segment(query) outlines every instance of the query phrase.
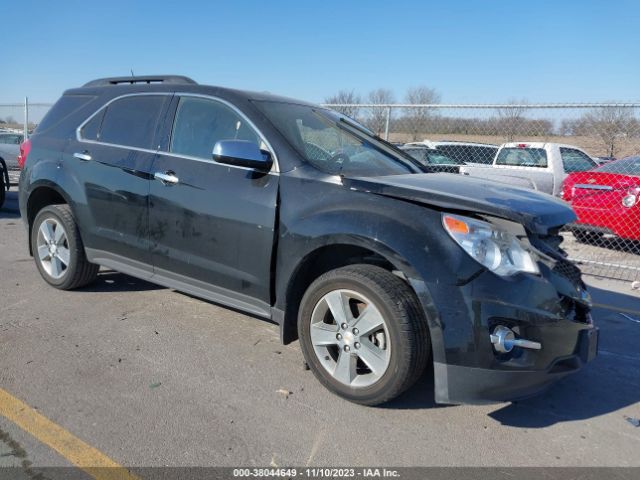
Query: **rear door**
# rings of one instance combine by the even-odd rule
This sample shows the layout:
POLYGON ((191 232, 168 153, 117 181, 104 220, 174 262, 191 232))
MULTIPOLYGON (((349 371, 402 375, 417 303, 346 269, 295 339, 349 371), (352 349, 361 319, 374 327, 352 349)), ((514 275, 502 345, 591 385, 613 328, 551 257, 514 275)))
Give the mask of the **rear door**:
POLYGON ((276 172, 263 173, 247 168, 219 164, 212 160, 213 147, 217 141, 236 139, 253 141, 262 148, 266 148, 263 138, 246 117, 230 104, 220 99, 184 95, 175 98, 171 110, 176 112, 166 126, 168 140, 152 165, 154 174, 168 175, 171 181, 157 179, 151 182, 150 199, 150 236, 155 278, 161 283, 261 315, 269 315, 271 269, 279 178, 276 172))
POLYGON ((78 138, 71 141, 65 152, 65 165, 84 193, 84 202, 80 201, 76 207, 77 214, 81 216, 79 223, 83 227, 82 235, 90 258, 98 263, 118 267, 126 271, 135 268, 140 276, 150 276, 152 270, 148 226, 148 209, 151 169, 157 145, 158 131, 171 99, 171 95, 157 94, 134 94, 113 100, 82 124, 78 133, 78 138))

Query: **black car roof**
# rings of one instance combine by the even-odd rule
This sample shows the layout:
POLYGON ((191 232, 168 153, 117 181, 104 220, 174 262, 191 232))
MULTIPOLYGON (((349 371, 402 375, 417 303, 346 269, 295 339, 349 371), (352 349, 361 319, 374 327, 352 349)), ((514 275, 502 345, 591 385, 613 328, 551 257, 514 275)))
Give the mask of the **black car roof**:
POLYGON ((313 103, 269 93, 236 89, 224 87, 199 84, 187 77, 176 75, 152 75, 139 77, 112 77, 99 79, 88 82, 81 87, 74 88, 67 90, 64 94, 87 94, 117 96, 134 93, 157 92, 174 92, 193 93, 238 99, 264 101, 273 101, 306 105, 318 107, 313 103))

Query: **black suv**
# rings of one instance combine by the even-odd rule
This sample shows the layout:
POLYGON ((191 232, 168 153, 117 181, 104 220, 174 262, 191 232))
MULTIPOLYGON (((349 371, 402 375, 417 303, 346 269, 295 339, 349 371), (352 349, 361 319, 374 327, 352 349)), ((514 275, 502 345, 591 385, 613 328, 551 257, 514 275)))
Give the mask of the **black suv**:
POLYGON ((576 218, 568 205, 545 194, 446 173, 424 173, 417 161, 345 116, 312 104, 266 94, 199 85, 183 76, 105 78, 65 92, 23 147, 26 162, 20 178, 20 210, 29 232, 29 247, 44 281, 60 289, 80 288, 95 279, 101 265, 279 323, 283 343, 299 339, 305 360, 318 379, 330 390, 350 400, 371 405, 387 401, 411 386, 433 362, 437 403, 485 402, 512 399, 538 392, 557 379, 575 371, 596 355, 597 331, 591 322, 589 298, 579 272, 559 247, 559 229, 576 218))

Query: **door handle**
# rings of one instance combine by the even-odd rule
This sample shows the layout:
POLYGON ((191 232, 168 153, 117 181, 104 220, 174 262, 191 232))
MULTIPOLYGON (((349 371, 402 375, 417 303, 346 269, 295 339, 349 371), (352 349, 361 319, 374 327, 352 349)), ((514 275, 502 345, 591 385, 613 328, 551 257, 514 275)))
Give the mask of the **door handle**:
POLYGON ((171 185, 179 183, 179 179, 173 171, 167 171, 165 172, 154 172, 154 178, 161 181, 165 185, 171 185))
POLYGON ((77 152, 73 154, 74 157, 83 161, 90 161, 92 158, 88 151, 84 150, 86 151, 81 152, 77 152))

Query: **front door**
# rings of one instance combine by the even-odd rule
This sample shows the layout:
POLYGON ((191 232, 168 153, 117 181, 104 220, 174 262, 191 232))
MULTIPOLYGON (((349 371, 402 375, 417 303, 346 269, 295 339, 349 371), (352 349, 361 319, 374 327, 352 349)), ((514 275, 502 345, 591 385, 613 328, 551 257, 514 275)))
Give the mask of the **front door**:
POLYGON ((154 276, 159 282, 222 303, 263 315, 269 315, 271 269, 279 176, 275 173, 261 173, 252 169, 219 164, 212 160, 213 147, 217 141, 234 139, 249 140, 264 148, 261 136, 241 113, 225 102, 209 98, 190 96, 183 96, 174 100, 175 113, 170 128, 171 133, 164 152, 159 152, 153 164, 153 171, 157 178, 151 182, 150 195, 149 224, 154 276))

